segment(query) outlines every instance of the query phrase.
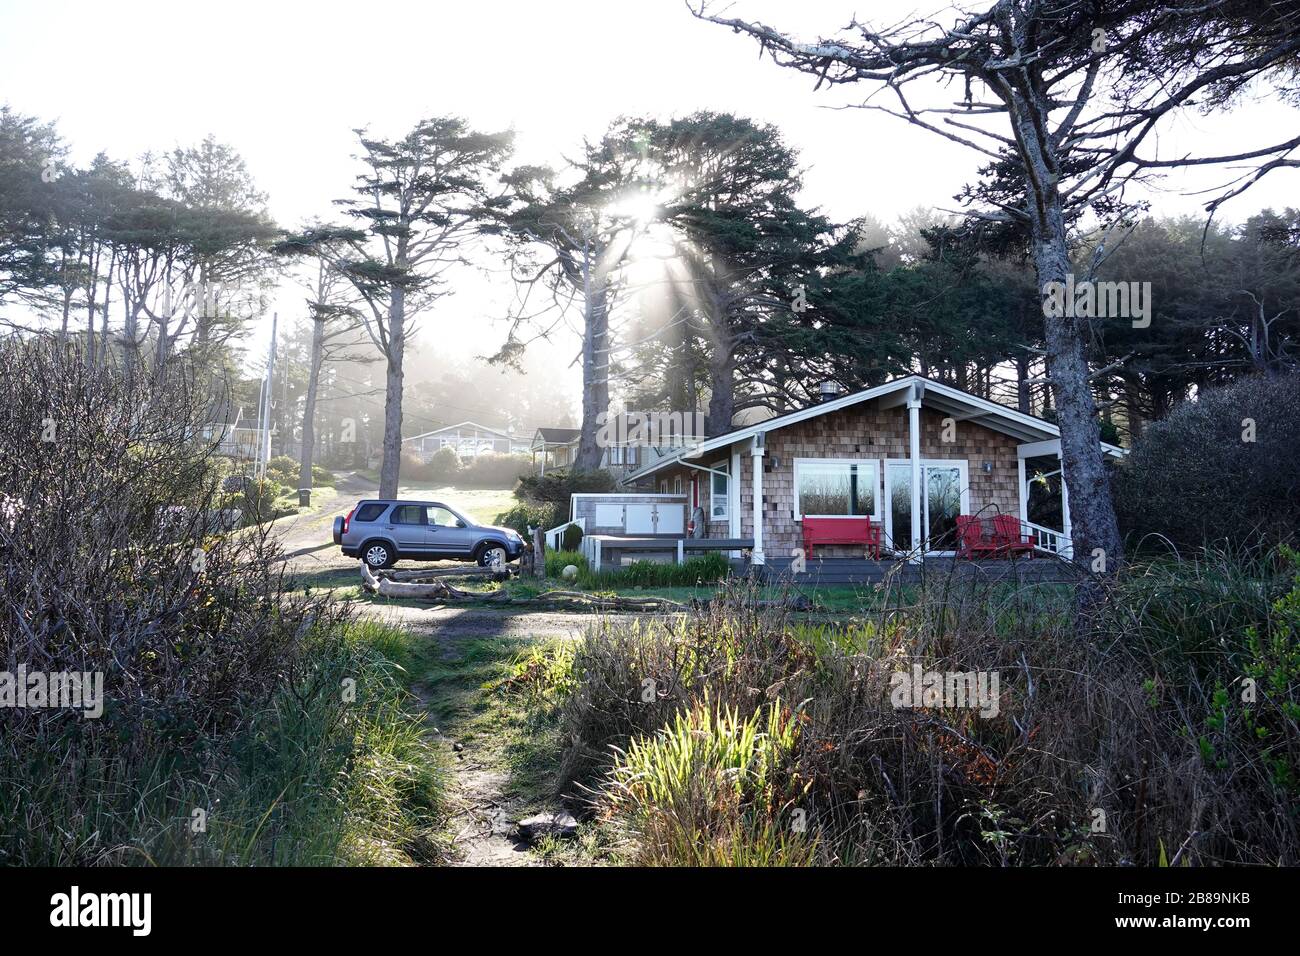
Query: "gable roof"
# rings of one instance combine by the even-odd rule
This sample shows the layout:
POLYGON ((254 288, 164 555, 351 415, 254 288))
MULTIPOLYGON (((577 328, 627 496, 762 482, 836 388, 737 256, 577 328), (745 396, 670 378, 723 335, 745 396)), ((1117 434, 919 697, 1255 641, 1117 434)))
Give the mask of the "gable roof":
POLYGON ((404 442, 411 441, 453 430, 466 426, 472 426, 476 429, 494 434, 502 438, 512 438, 510 434, 504 430, 483 425, 470 421, 464 421, 459 423, 446 426, 403 439, 404 442))
POLYGON ((580 429, 572 428, 541 427, 537 429, 534 441, 535 445, 538 439, 547 444, 567 444, 578 439, 580 435, 580 429))
MULTIPOLYGON (((685 459, 694 459, 705 453, 781 428, 870 401, 895 395, 906 390, 914 390, 923 407, 930 407, 1009 435, 1023 443, 1060 439, 1059 426, 1044 419, 1030 415, 923 376, 911 374, 883 384, 755 423, 677 450, 628 475, 625 480, 632 481, 685 459)), ((1121 456, 1128 454, 1123 448, 1103 442, 1102 447, 1107 454, 1121 456)))

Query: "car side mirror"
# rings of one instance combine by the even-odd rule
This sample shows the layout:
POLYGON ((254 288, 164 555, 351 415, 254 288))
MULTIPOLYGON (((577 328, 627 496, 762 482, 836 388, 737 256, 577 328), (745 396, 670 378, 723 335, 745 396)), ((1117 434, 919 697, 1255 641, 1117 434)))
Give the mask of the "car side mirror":
POLYGON ((465 521, 461 519, 457 519, 456 526, 459 528, 464 528, 468 526, 465 521))

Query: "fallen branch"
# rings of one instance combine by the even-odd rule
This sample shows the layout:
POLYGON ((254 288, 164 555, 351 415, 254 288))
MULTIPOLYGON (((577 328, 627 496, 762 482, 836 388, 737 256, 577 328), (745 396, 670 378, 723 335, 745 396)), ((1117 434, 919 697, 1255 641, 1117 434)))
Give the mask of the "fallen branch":
POLYGON ((486 577, 496 581, 507 580, 514 569, 489 567, 439 567, 409 570, 382 572, 380 576, 395 581, 417 581, 443 577, 486 577))
MULTIPOLYGON (((376 576, 364 562, 360 562, 362 585, 366 591, 387 597, 434 601, 475 600, 516 605, 541 604, 557 604, 587 608, 640 611, 688 611, 687 605, 662 597, 632 597, 600 595, 574 591, 554 590, 543 592, 533 597, 513 597, 504 589, 493 591, 471 591, 458 588, 442 580, 435 579, 424 583, 405 582, 393 580, 391 575, 376 576)), ((420 572, 406 572, 413 576, 420 572)))

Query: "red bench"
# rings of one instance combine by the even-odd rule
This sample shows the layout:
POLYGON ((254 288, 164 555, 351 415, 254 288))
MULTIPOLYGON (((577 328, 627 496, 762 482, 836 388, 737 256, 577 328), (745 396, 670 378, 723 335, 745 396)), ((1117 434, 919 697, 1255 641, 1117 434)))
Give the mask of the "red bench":
POLYGON ((804 517, 802 522, 805 557, 813 558, 815 545, 863 545, 870 557, 879 561, 881 550, 881 528, 872 524, 870 517, 822 517, 818 518, 804 517))

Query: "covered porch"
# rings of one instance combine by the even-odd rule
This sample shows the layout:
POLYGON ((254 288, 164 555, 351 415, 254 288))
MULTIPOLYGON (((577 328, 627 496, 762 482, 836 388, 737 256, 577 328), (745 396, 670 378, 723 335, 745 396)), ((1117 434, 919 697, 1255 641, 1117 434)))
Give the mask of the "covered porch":
MULTIPOLYGON (((631 479, 652 480, 660 491, 685 494, 689 513, 704 523, 706 536, 727 539, 753 538, 748 557, 754 566, 786 566, 803 558, 857 558, 902 560, 913 564, 953 558, 991 560, 1034 557, 1073 558, 1070 501, 1061 478, 1061 445, 1055 424, 938 382, 915 375, 740 428, 649 465, 631 479)), ((1119 458, 1124 450, 1102 444, 1104 454, 1119 458)))

